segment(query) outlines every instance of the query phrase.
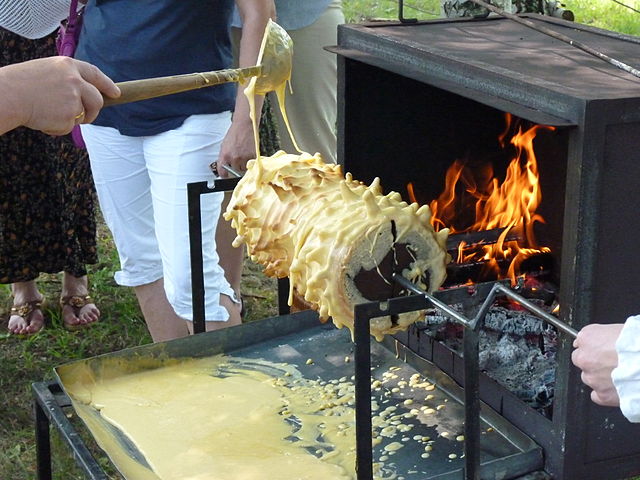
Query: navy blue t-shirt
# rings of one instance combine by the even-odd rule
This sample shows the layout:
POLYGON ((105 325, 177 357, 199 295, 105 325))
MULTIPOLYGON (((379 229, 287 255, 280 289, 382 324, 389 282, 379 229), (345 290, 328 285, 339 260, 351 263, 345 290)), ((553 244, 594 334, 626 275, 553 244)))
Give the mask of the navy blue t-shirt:
MULTIPOLYGON (((229 29, 234 0, 89 0, 85 11, 82 31, 75 57, 95 65, 116 82, 230 68, 232 60, 229 29)), ((234 109, 236 85, 229 83, 183 93, 121 105, 104 108, 93 124, 112 127, 129 136, 142 136, 153 135, 179 127, 189 115, 217 113, 234 109)))

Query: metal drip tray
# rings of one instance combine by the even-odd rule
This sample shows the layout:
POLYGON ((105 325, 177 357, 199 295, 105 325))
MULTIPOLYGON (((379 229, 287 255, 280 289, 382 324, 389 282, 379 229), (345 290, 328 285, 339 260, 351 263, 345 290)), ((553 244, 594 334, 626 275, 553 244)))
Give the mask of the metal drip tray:
MULTIPOLYGON (((89 383, 99 380, 107 365, 122 364, 122 376, 153 367, 157 360, 199 358, 219 355, 294 365, 305 379, 330 383, 350 383, 354 374, 353 345, 348 328, 339 330, 331 324, 320 324, 315 313, 308 311, 263 320, 219 331, 200 334, 168 342, 142 346, 66 364, 55 368, 59 383, 72 400, 74 410, 80 414, 89 430, 121 473, 128 479, 160 479, 136 446, 136 440, 103 419, 99 411, 81 402, 83 381, 89 383), (99 441, 106 438, 116 441, 99 441), (86 374, 78 377, 81 370, 86 374)), ((379 441, 374 440, 374 461, 384 460, 387 476, 392 470, 400 479, 463 479, 464 455, 463 423, 464 413, 459 387, 439 370, 389 337, 384 343, 373 342, 371 355, 374 417, 390 407, 395 414, 403 417, 400 428, 392 428, 394 434, 373 430, 379 441)), ((483 404, 481 416, 481 478, 503 479, 516 478, 542 468, 542 451, 534 442, 483 404)))

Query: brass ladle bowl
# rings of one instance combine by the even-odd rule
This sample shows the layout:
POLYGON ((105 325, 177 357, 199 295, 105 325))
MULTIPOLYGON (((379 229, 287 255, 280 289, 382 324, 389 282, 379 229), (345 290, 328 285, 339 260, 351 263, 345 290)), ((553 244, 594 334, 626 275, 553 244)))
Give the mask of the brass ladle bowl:
POLYGON ((269 19, 262 41, 257 63, 262 66, 262 75, 256 76, 255 93, 262 95, 282 88, 291 77, 293 52, 293 42, 288 33, 279 25, 269 19))
POLYGON ((212 86, 232 82, 244 83, 249 78, 256 77, 256 94, 264 95, 284 84, 291 76, 293 49, 293 42, 287 32, 275 22, 269 20, 263 36, 261 47, 256 66, 179 75, 135 80, 116 83, 121 92, 121 96, 116 99, 104 97, 104 106, 119 105, 212 86))

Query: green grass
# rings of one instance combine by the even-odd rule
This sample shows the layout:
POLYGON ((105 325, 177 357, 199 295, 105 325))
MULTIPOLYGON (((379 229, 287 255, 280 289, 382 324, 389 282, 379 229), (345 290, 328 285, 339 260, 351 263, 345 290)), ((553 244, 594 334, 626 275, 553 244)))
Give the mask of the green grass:
MULTIPOLYGON (((4 419, 0 426, 0 478, 18 480, 32 478, 35 463, 34 430, 30 405, 31 399, 30 386, 33 381, 52 379, 52 367, 71 360, 84 358, 145 343, 151 341, 139 311, 134 295, 130 289, 117 287, 112 278, 117 259, 110 237, 102 227, 99 243, 101 262, 91 268, 90 279, 93 289, 93 296, 103 313, 101 322, 90 329, 71 333, 61 327, 60 314, 56 304, 60 294, 60 277, 56 275, 41 275, 38 284, 49 301, 46 313, 49 320, 45 330, 36 336, 22 339, 6 334, 6 314, 11 302, 9 289, 5 285, 0 292, 5 318, 4 328, 0 334, 0 347, 2 351, 2 360, 0 364, 0 417, 4 419)), ((83 478, 73 473, 73 465, 67 461, 68 455, 62 453, 54 456, 59 474, 56 478, 83 478), (60 462, 67 463, 61 469, 60 462)))
MULTIPOLYGON (((611 0, 566 0, 559 2, 565 5, 566 9, 573 11, 576 22, 622 33, 633 35, 640 35, 640 14, 611 0)), ((384 19, 398 20, 398 0, 343 0, 343 6, 347 22, 357 22, 384 19)), ((440 15, 440 0, 405 0, 404 16, 422 19, 436 18, 440 15)), ((640 0, 619 0, 630 7, 640 10, 640 0)))
MULTIPOLYGON (((573 11, 575 15, 575 21, 584 24, 618 32, 633 35, 640 36, 640 13, 619 4, 611 0, 565 0, 566 8, 573 11)), ((640 0, 621 0, 619 2, 640 11, 640 0)))
MULTIPOLYGON (((343 9, 347 22, 361 22, 381 19, 398 19, 398 4, 397 0, 343 0, 343 9)), ((421 19, 436 18, 439 14, 440 5, 439 0, 408 0, 404 2, 405 8, 404 13, 406 17, 417 17, 421 19)))
MULTIPOLYGON (((6 318, 11 301, 9 287, 0 285, 0 303, 4 324, 0 329, 0 418, 0 480, 25 480, 34 478, 35 460, 34 428, 32 419, 30 386, 31 382, 52 379, 52 367, 76 359, 85 358, 151 342, 145 327, 133 292, 129 289, 116 286, 113 280, 113 272, 119 267, 110 234, 102 227, 99 235, 100 263, 89 270, 94 299, 102 311, 102 319, 99 324, 79 332, 67 332, 60 325, 59 310, 56 305, 60 292, 60 278, 56 275, 43 275, 38 283, 50 301, 47 313, 51 320, 42 334, 26 339, 20 339, 6 334, 6 318)), ((573 10, 578 22, 640 36, 640 14, 607 0, 566 0, 567 8, 573 10)), ((248 261, 243 278, 243 292, 246 296, 247 320, 252 321, 274 315, 276 300, 275 282, 264 278, 259 267, 248 261)), ((397 3, 393 0, 344 0, 345 15, 350 22, 380 19, 397 19, 397 3)), ((54 435, 53 454, 55 478, 59 480, 83 479, 66 449, 54 435)), ((425 19, 437 14, 440 5, 437 1, 406 0, 405 15, 425 19)), ((640 9, 640 0, 623 0, 630 6, 640 9)), ((116 474, 112 472, 112 478, 119 478, 116 474)))
MULTIPOLYGON (((113 280, 113 274, 118 265, 117 255, 110 236, 102 224, 99 236, 100 263, 91 267, 89 275, 93 297, 102 312, 101 321, 90 328, 74 332, 67 331, 62 327, 57 300, 60 294, 60 275, 41 275, 37 283, 48 300, 45 312, 48 319, 46 327, 40 334, 26 338, 17 338, 6 333, 6 320, 11 301, 9 286, 0 286, 0 303, 3 307, 3 325, 0 331, 0 347, 2 354, 0 365, 0 433, 0 480, 24 480, 34 478, 35 460, 34 430, 31 407, 31 382, 53 379, 52 367, 74 360, 90 357, 152 342, 131 289, 117 286, 113 280)), ((276 292, 275 281, 264 277, 260 268, 248 261, 243 276, 243 291, 246 296, 246 320, 250 321, 276 315, 276 292)), ((63 480, 84 478, 77 469, 66 448, 54 433, 54 470, 56 479, 63 480)), ((113 473, 113 478, 121 478, 113 473)))

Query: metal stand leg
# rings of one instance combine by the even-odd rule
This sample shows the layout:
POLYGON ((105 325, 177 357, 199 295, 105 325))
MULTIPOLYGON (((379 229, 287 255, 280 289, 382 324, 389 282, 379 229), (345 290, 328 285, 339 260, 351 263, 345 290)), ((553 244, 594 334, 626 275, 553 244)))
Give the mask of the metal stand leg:
POLYGON ((373 480, 372 424, 371 413, 371 365, 370 326, 370 316, 357 304, 354 311, 354 333, 355 355, 355 410, 356 422, 355 426, 356 436, 356 472, 358 480, 373 480))
POLYGON ((38 480, 51 480, 52 476, 49 426, 53 425, 59 434, 61 439, 70 449, 78 467, 82 470, 88 480, 108 480, 109 478, 89 450, 63 410, 63 406, 68 408, 72 403, 56 382, 38 382, 31 385, 34 396, 36 420, 36 429, 38 480))
POLYGON ((188 221, 189 228, 192 299, 193 323, 194 334, 206 332, 205 317, 205 297, 203 263, 202 240, 202 224, 200 198, 201 195, 209 193, 230 191, 238 184, 239 178, 233 179, 220 179, 215 181, 213 188, 209 188, 207 182, 196 182, 187 184, 187 195, 189 216, 188 221))
POLYGON ((370 319, 378 317, 422 309, 427 303, 424 297, 416 295, 401 298, 390 299, 386 308, 382 309, 379 302, 366 303, 355 305, 354 310, 354 333, 355 393, 356 467, 357 480, 373 480, 373 458, 371 388, 371 348, 370 319))
POLYGON ((463 338, 464 346, 464 388, 465 422, 464 428, 465 440, 465 480, 480 480, 480 408, 479 385, 479 336, 477 332, 472 329, 465 329, 463 338))
POLYGON ((37 470, 37 480, 52 480, 51 456, 50 433, 50 426, 49 421, 39 402, 34 401, 35 422, 36 444, 37 470))
POLYGON ((278 280, 277 284, 278 288, 278 315, 287 315, 291 313, 291 310, 288 304, 289 292, 289 288, 290 284, 288 278, 282 278, 278 280))

